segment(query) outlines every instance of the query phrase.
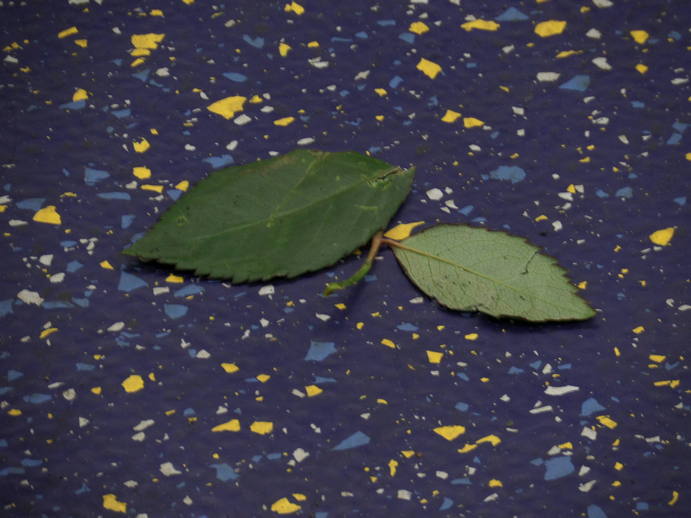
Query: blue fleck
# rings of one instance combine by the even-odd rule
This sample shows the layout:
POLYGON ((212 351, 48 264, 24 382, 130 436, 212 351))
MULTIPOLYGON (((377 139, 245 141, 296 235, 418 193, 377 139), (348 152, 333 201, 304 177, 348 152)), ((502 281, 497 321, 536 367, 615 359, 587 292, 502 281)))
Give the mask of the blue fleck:
POLYGON ((521 374, 524 372, 524 369, 513 366, 511 366, 508 371, 508 374, 512 375, 516 375, 521 374))
POLYGON ((36 211, 40 209, 42 205, 46 198, 30 198, 21 201, 16 204, 17 208, 36 211))
POLYGON ((649 510, 649 504, 646 502, 637 502, 636 505, 636 509, 641 511, 645 511, 649 510))
POLYGON ((383 20, 378 20, 377 23, 380 26, 394 26, 396 25, 396 21, 392 19, 387 19, 383 20))
POLYGON ((237 82, 243 82, 247 80, 247 76, 243 74, 234 72, 226 72, 228 73, 223 73, 223 76, 232 81, 237 82))
POLYGON ((474 210, 474 206, 472 205, 468 205, 458 210, 458 212, 466 216, 467 216, 474 210))
POLYGON ((315 518, 328 518, 328 512, 320 511, 315 513, 315 518))
POLYGON ((98 182, 104 180, 110 176, 108 172, 87 167, 84 167, 84 181, 86 185, 93 186, 98 182))
POLYGON ((34 404, 42 404, 47 402, 51 400, 52 396, 48 394, 34 393, 28 396, 24 396, 23 401, 34 404))
POLYGON ((200 294, 204 292, 204 290, 202 287, 195 285, 189 285, 175 291, 173 296, 177 298, 187 297, 187 296, 200 294))
POLYGON ((403 322, 397 326, 397 329, 401 331, 412 332, 417 332, 419 328, 413 324, 407 322, 403 322))
POLYGON ((72 273, 78 270, 83 267, 83 264, 76 260, 74 260, 69 263, 68 262, 66 269, 69 273, 72 273))
POLYGON ((132 77, 136 78, 144 82, 148 79, 150 73, 150 69, 145 69, 141 71, 133 74, 132 73, 132 77))
POLYGON ((22 372, 11 369, 7 372, 7 376, 6 377, 8 382, 11 382, 22 377, 24 375, 22 372))
POLYGON ((370 437, 360 431, 358 431, 353 434, 342 441, 331 450, 338 451, 345 450, 354 448, 366 445, 370 442, 370 437))
POLYGON ((333 383, 337 382, 338 381, 334 378, 318 376, 315 375, 314 378, 313 384, 333 383))
POLYGON ((8 444, 7 440, 3 439, 0 439, 0 448, 4 448, 8 446, 8 444))
POLYGON ((453 407, 456 409, 462 412, 464 412, 468 411, 470 405, 464 402, 459 402, 453 407))
POLYGON ((244 35, 243 36, 243 40, 247 43, 256 48, 263 48, 264 44, 264 38, 260 37, 253 38, 246 34, 244 35))
POLYGON ((0 476, 5 476, 13 474, 24 474, 25 470, 22 468, 9 467, 1 470, 0 471, 0 476))
POLYGON ((584 92, 590 84, 590 77, 587 75, 577 75, 572 78, 558 87, 561 89, 584 92))
POLYGON ((682 138, 682 134, 680 133, 673 133, 666 142, 667 145, 678 145, 682 138))
POLYGON ((523 181, 525 179, 526 175, 525 171, 521 168, 517 166, 505 166, 503 165, 490 172, 490 178, 495 179, 493 180, 509 181, 513 184, 523 181))
POLYGON ((42 307, 45 309, 63 309, 75 307, 71 303, 64 301, 47 301, 43 303, 42 307))
POLYGON ((13 312, 12 310, 12 306, 13 300, 11 299, 8 299, 0 301, 0 317, 2 317, 13 312))
POLYGON ((0 387, 0 396, 4 396, 4 395, 9 393, 14 390, 12 387, 0 387))
POLYGON ((471 485, 471 480, 467 477, 463 477, 465 478, 456 478, 451 481, 452 486, 453 485, 471 485))
POLYGON ((203 161, 209 164, 215 168, 219 168, 229 164, 233 164, 234 160, 232 156, 228 154, 224 155, 214 156, 203 159, 203 161))
POLYGON ((235 470, 230 466, 226 462, 221 464, 213 464, 209 465, 216 470, 216 478, 221 481, 224 482, 237 479, 239 476, 235 470))
POLYGON ((673 200, 676 203, 681 206, 683 206, 686 204, 687 198, 686 196, 681 196, 683 197, 678 197, 673 200))
POLYGON ((80 100, 78 101, 74 101, 69 103, 61 104, 59 107, 62 109, 69 109, 78 110, 83 109, 86 105, 86 101, 84 100, 80 100))
POLYGON ((463 380, 464 381, 468 382, 469 381, 469 377, 464 373, 463 372, 459 372, 458 374, 457 372, 457 377, 463 380))
POLYGON ((616 191, 615 196, 617 197, 621 197, 627 199, 629 199, 633 197, 633 193, 632 188, 627 186, 628 187, 623 187, 616 191))
POLYGON ((183 192, 177 189, 169 189, 165 192, 169 197, 175 201, 177 201, 180 197, 182 193, 183 192))
POLYGON ((597 413, 606 410, 606 407, 602 406, 595 398, 591 397, 586 400, 582 403, 580 412, 580 416, 589 416, 593 414, 593 413, 597 413))
POLYGON ((123 192, 107 192, 105 193, 98 193, 97 195, 99 198, 111 200, 131 200, 130 194, 123 192))
POLYGON ((590 518, 607 518, 607 516, 605 512, 599 507, 596 505, 592 504, 587 507, 587 517, 590 518))
POLYGON ((395 88, 397 87, 404 81, 400 76, 396 75, 388 83, 390 88, 395 88))
POLYGON ((24 467, 36 467, 42 465, 42 461, 38 459, 34 459, 24 458, 26 459, 22 459, 21 464, 24 467))
POLYGON ((76 364, 76 370, 79 371, 93 371, 95 368, 95 366, 90 364, 79 362, 77 363, 76 364))
POLYGON ((524 21, 529 19, 529 17, 514 7, 510 7, 500 15, 495 18, 496 21, 504 22, 519 21, 524 21))
POLYGON ((685 131, 688 126, 688 124, 677 121, 678 122, 673 123, 672 128, 681 133, 685 131))
POLYGON ((601 189, 597 189, 595 194, 596 194, 597 197, 602 198, 608 198, 609 196, 610 195, 601 189))
POLYGON ((127 229, 135 219, 135 215, 131 214, 121 215, 121 229, 127 229))
POLYGON ((574 472, 575 470, 570 457, 566 456, 559 456, 545 461, 546 472, 544 478, 546 481, 558 479, 566 476, 574 472))
POLYGON ((118 288, 119 291, 130 292, 143 287, 148 286, 148 283, 140 278, 132 274, 122 271, 120 277, 118 288))
POLYGON ((83 482, 80 488, 76 490, 74 494, 77 495, 85 493, 90 491, 89 487, 84 483, 83 482))
POLYGON ((173 319, 177 319, 182 317, 186 315, 189 309, 187 306, 179 304, 164 304, 164 311, 169 318, 173 319))
POLYGON ((631 106, 634 108, 638 109, 643 108, 645 107, 645 103, 640 101, 631 101, 631 106))
POLYGON ((306 361, 322 361, 332 354, 336 352, 335 342, 323 342, 311 340, 310 347, 304 359, 306 361))
POLYGON ((84 308, 89 307, 90 303, 88 299, 84 298, 77 298, 73 297, 72 300, 74 303, 80 307, 84 308))
POLYGON ((415 41, 415 35, 411 33, 406 32, 399 35, 399 38, 404 41, 408 43, 413 44, 415 41))
POLYGON ((111 112, 115 117, 121 119, 127 117, 128 117, 132 114, 130 109, 122 109, 120 110, 115 110, 111 112))
POLYGON ((354 35, 357 36, 355 37, 362 39, 368 39, 368 34, 364 31, 360 31, 354 35))
POLYGON ((451 508, 453 504, 453 500, 447 497, 444 497, 444 499, 439 509, 441 511, 447 510, 447 509, 451 508))

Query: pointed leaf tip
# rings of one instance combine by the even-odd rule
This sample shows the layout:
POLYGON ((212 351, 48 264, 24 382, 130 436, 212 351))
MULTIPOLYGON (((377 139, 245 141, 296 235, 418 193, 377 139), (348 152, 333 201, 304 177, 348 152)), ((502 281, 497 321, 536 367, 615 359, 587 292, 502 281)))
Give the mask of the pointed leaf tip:
POLYGON ((465 311, 479 311, 495 317, 508 317, 537 322, 583 320, 593 317, 596 312, 577 293, 577 288, 570 283, 563 268, 551 257, 541 253, 539 249, 525 240, 502 232, 460 225, 437 225, 406 239, 394 247, 394 253, 408 276, 421 290, 448 308, 465 311))

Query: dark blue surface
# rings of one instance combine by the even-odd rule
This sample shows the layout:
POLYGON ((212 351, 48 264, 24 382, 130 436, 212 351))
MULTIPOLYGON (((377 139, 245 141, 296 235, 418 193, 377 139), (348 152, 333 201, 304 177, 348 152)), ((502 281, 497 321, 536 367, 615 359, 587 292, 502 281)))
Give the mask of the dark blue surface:
POLYGON ((493 2, 441 0, 305 2, 286 11, 286 2, 72 1, 21 3, 0 1, 0 115, 0 222, 3 226, 3 267, 0 283, 0 501, 3 516, 112 516, 162 517, 273 516, 282 511, 304 516, 438 516, 679 517, 689 514, 688 235, 687 179, 689 168, 688 6, 683 1, 493 2), (319 296, 325 282, 354 273, 362 258, 353 256, 326 270, 290 281, 237 285, 195 278, 119 254, 188 188, 217 167, 251 162, 299 146, 335 151, 356 150, 418 171, 412 193, 392 222, 465 222, 522 235, 559 259, 599 313, 594 320, 577 324, 529 325, 446 311, 412 287, 387 249, 362 285, 326 298, 319 296), (233 95, 247 100, 229 119, 206 108, 233 95), (547 20, 567 22, 560 33, 542 37, 534 29, 547 20), (434 79, 417 68, 422 58, 442 68, 434 79), (472 17, 500 24, 492 30, 472 29, 472 17), (165 35, 140 43, 130 37, 143 34, 165 35), (273 122, 293 116, 285 127, 273 122))

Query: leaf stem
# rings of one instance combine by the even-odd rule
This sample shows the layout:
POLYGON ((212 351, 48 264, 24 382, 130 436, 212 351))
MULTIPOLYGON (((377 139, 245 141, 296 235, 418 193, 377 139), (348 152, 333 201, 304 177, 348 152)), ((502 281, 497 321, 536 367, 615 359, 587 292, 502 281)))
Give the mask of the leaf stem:
POLYGON ((378 231, 373 237, 371 243, 369 252, 365 261, 359 269, 350 277, 342 281, 327 283, 322 296, 328 296, 333 292, 339 290, 344 289, 353 285, 360 281, 370 270, 383 240, 383 231, 378 231))

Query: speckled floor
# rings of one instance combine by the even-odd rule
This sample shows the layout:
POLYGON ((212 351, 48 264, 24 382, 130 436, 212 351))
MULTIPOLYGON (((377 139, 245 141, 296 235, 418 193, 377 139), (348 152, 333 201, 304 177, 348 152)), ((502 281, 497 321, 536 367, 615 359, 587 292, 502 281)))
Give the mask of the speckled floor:
POLYGON ((316 516, 578 517, 689 517, 689 339, 688 228, 690 11, 684 0, 479 1, 475 0, 333 1, 70 0, 40 1, 0 0, 0 217, 3 267, 0 276, 0 507, 5 517, 189 517, 316 516), (583 324, 530 325, 445 310, 411 286, 386 249, 363 285, 325 298, 320 295, 325 282, 354 273, 362 258, 351 256, 330 268, 293 280, 240 286, 196 277, 124 256, 119 252, 148 229, 174 200, 215 168, 265 158, 301 147, 335 151, 352 149, 417 171, 412 193, 391 222, 463 222, 524 236, 558 258, 599 314, 583 324))

